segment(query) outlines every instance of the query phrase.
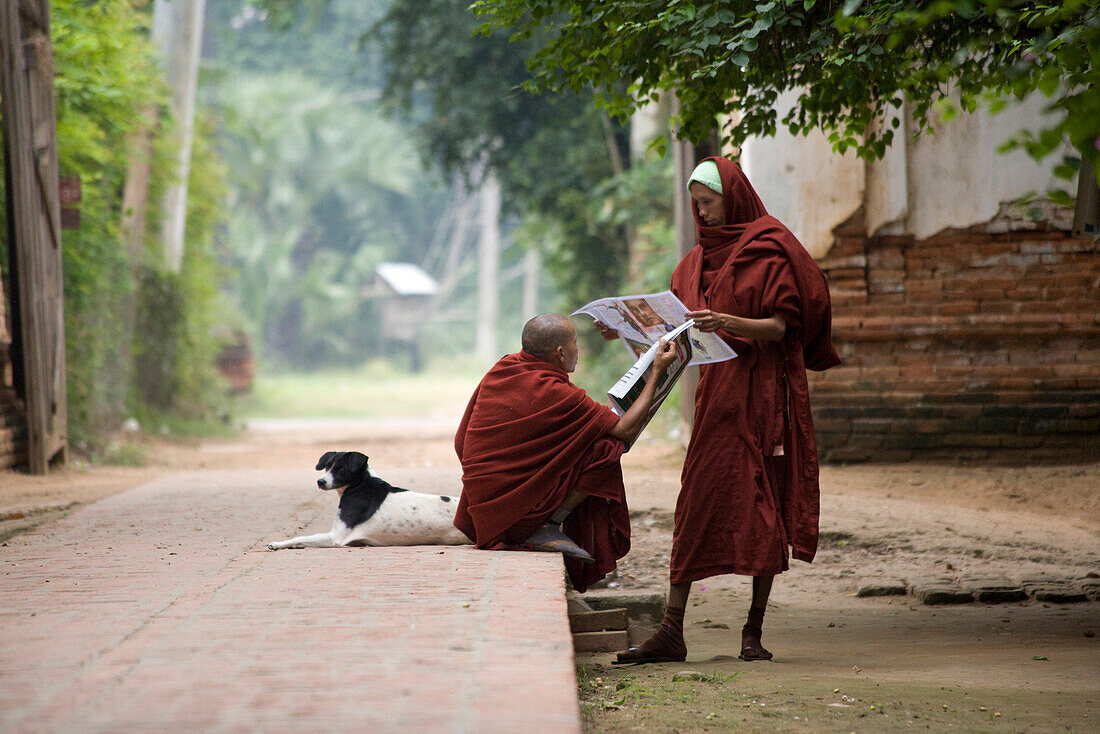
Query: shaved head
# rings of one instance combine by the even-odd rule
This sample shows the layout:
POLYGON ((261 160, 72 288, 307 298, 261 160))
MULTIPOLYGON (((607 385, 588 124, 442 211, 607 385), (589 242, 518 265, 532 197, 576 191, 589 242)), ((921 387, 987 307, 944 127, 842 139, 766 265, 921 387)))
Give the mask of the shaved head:
POLYGON ((558 347, 566 347, 574 342, 576 335, 575 329, 569 319, 559 314, 549 313, 537 316, 527 322, 523 329, 521 338, 522 350, 545 361, 551 361, 555 351, 558 347))

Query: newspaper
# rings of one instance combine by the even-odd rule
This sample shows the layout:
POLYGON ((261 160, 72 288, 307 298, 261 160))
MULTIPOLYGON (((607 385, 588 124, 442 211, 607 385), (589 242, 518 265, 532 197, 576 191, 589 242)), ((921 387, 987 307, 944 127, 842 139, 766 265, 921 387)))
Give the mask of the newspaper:
MULTIPOLYGON (((670 290, 658 293, 598 299, 578 309, 571 315, 586 314, 618 332, 620 339, 636 359, 641 356, 657 341, 688 321, 688 309, 670 290)), ((693 329, 689 331, 692 350, 691 364, 695 365, 728 360, 737 356, 733 349, 714 333, 704 333, 693 329)))
MULTIPOLYGON (((691 361, 693 350, 690 328, 693 322, 689 320, 661 338, 675 347, 677 356, 659 377, 652 402, 648 414, 644 419, 643 428, 655 414, 686 368, 691 361)), ((651 368, 660 341, 653 344, 615 384, 608 392, 611 408, 621 417, 633 404, 646 386, 651 376, 651 368)))

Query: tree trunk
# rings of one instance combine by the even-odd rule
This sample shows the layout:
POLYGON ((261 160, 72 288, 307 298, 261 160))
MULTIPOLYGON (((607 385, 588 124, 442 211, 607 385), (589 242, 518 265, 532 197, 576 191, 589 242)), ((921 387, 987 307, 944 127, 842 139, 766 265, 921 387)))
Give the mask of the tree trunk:
POLYGON ((499 357, 496 334, 499 304, 499 284, 500 218, 501 194, 499 184, 493 171, 488 169, 480 187, 480 231, 478 245, 479 258, 478 281, 478 312, 476 342, 476 353, 480 362, 486 365, 494 363, 499 357))
POLYGON ((162 204, 162 237, 164 244, 165 263, 172 272, 179 272, 183 261, 188 186, 194 127, 194 117, 197 81, 206 0, 156 0, 153 13, 152 38, 160 49, 167 72, 168 80, 173 89, 172 108, 177 125, 178 149, 175 180, 167 187, 162 204))

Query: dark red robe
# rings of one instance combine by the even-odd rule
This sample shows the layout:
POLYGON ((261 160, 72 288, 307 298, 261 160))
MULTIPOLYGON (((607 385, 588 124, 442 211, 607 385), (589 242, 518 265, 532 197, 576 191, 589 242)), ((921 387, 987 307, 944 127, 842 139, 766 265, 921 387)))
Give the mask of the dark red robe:
POLYGON ((788 569, 788 551, 800 560, 812 561, 817 549, 819 508, 818 464, 805 369, 825 369, 840 363, 830 340, 831 315, 827 282, 815 262, 785 225, 769 216, 740 168, 728 160, 715 157, 722 180, 728 226, 704 227, 694 206, 699 244, 680 262, 672 277, 672 289, 691 310, 705 309, 755 319, 780 315, 788 324, 787 337, 778 342, 744 339, 719 331, 739 355, 737 359, 701 367, 693 429, 682 474, 682 487, 677 503, 670 573, 672 583, 688 582, 719 574, 772 575, 788 569))
POLYGON ((629 517, 619 459, 627 446, 605 434, 619 421, 613 410, 594 401, 581 389, 571 383, 566 371, 522 351, 502 358, 482 379, 468 405, 455 438, 455 449, 463 468, 463 489, 453 523, 482 549, 521 549, 526 538, 543 524, 573 489, 590 495, 571 512, 562 527, 565 533, 596 558, 596 564, 585 564, 566 558, 566 566, 573 584, 580 592, 612 570, 630 547, 629 517))

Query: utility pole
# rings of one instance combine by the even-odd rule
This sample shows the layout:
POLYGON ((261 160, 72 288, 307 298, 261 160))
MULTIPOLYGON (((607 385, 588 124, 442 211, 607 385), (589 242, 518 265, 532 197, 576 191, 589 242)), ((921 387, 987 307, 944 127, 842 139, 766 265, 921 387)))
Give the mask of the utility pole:
POLYGON ((151 37, 160 50, 172 91, 172 109, 176 121, 179 146, 176 163, 176 178, 167 188, 163 199, 162 236, 166 265, 172 272, 179 272, 183 260, 189 174, 194 130, 194 117, 198 71, 206 0, 155 0, 151 37))

